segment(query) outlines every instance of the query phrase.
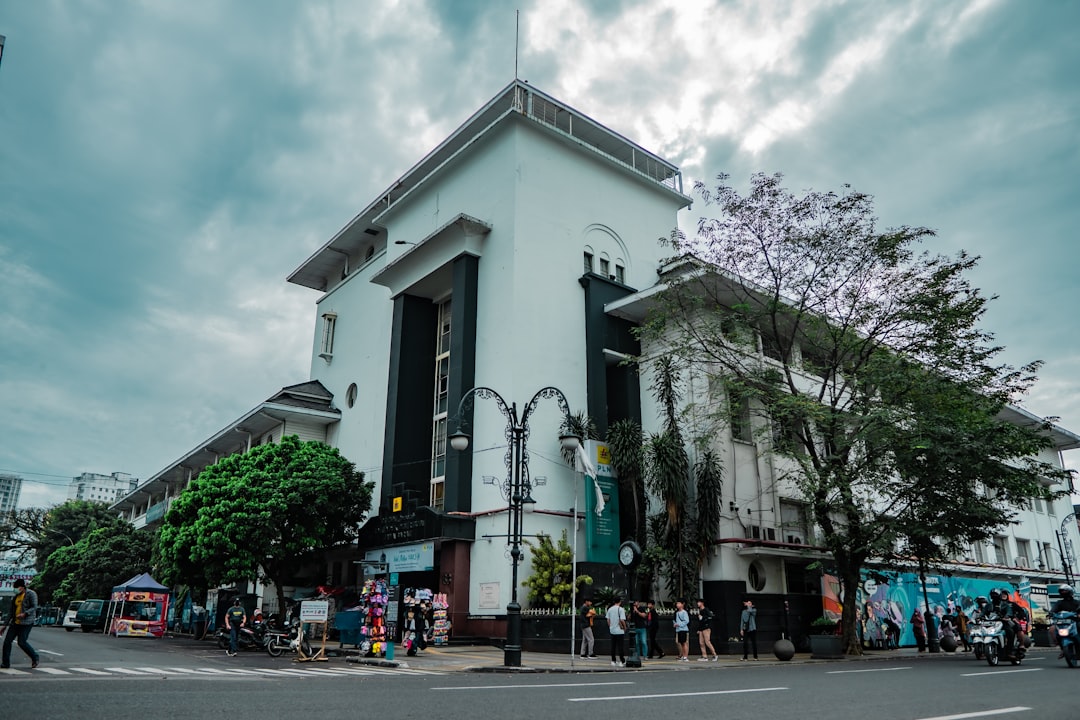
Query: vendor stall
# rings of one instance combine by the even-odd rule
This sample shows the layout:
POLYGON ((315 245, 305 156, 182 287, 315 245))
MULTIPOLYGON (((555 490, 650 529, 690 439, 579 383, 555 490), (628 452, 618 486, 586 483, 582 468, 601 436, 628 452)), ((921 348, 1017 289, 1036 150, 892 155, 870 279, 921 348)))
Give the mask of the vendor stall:
POLYGON ((148 573, 143 573, 113 588, 111 598, 116 614, 111 618, 108 633, 117 637, 128 636, 163 637, 166 631, 168 612, 170 601, 170 591, 151 577, 148 573))

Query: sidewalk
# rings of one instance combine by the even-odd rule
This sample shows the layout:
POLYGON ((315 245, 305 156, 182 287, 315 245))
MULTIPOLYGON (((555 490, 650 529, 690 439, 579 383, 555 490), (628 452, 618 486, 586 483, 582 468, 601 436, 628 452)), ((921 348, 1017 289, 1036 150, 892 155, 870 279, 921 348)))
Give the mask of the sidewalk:
MULTIPOLYGON (((836 659, 817 659, 806 653, 798 653, 789 661, 778 660, 769 649, 759 654, 760 660, 743 662, 740 655, 720 655, 718 661, 700 662, 693 656, 689 662, 679 662, 673 654, 660 659, 642 659, 642 668, 613 668, 609 656, 603 655, 591 660, 581 659, 578 655, 522 652, 521 668, 503 666, 504 657, 503 650, 497 646, 464 645, 430 646, 416 656, 410 657, 398 646, 394 659, 360 656, 353 647, 339 648, 336 641, 327 643, 327 654, 332 663, 350 663, 380 667, 450 672, 525 673, 564 673, 637 672, 653 670, 697 670, 762 666, 779 666, 795 664, 854 663, 888 660, 920 661, 947 658, 985 665, 985 661, 977 661, 972 653, 920 653, 913 647, 896 650, 868 650, 861 656, 847 656, 836 659)), ((214 647, 209 640, 196 641, 189 635, 169 635, 169 641, 199 647, 214 647)), ((1056 658, 1058 648, 1030 647, 1027 656, 1043 654, 1056 658)))
MULTIPOLYGON (((920 653, 914 648, 886 651, 869 651, 861 656, 847 656, 837 659, 813 659, 809 653, 798 653, 789 661, 778 660, 771 652, 760 655, 760 660, 743 662, 738 655, 720 656, 718 661, 701 662, 692 657, 689 662, 679 662, 675 656, 668 655, 661 659, 642 659, 642 668, 615 668, 607 655, 586 661, 577 656, 522 652, 522 667, 504 667, 502 648, 490 646, 452 646, 431 647, 414 657, 396 656, 394 660, 348 656, 344 658, 347 662, 401 668, 436 670, 448 672, 537 673, 634 672, 653 670, 728 668, 762 665, 775 666, 798 664, 847 663, 902 659, 916 661, 934 658, 952 658, 977 662, 972 653, 920 653)), ((1056 652, 1056 648, 1033 648, 1029 649, 1029 655, 1042 652, 1056 652)))

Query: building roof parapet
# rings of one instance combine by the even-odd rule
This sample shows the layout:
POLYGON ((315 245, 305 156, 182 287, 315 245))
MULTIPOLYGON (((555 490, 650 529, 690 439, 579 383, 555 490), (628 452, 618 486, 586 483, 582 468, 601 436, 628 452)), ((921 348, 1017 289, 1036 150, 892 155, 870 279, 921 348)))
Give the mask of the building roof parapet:
POLYGON ((691 200, 683 194, 681 171, 676 166, 567 105, 519 80, 514 80, 427 155, 402 175, 287 277, 289 282, 321 291, 328 290, 328 278, 335 277, 335 271, 342 263, 341 253, 355 253, 361 244, 386 233, 379 219, 389 208, 416 189, 466 148, 508 117, 526 118, 580 147, 597 154, 627 171, 682 197, 688 206, 691 200))

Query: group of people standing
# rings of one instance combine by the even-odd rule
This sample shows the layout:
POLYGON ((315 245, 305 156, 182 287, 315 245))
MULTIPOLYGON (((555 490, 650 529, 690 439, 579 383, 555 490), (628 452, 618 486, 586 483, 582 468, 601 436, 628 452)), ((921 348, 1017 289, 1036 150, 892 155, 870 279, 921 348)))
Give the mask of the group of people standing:
MULTIPOLYGON (((625 667, 627 640, 628 636, 637 655, 648 658, 663 657, 664 653, 659 647, 657 640, 660 619, 653 600, 638 602, 630 601, 624 608, 622 597, 615 597, 604 617, 611 641, 610 653, 612 666, 625 667)), ((579 610, 579 628, 582 636, 580 655, 581 659, 596 659, 594 628, 598 621, 598 614, 591 599, 586 599, 579 610)))
MULTIPOLYGON (((626 662, 626 642, 629 635, 632 653, 648 659, 663 658, 665 654, 657 639, 660 627, 660 617, 652 599, 641 602, 630 601, 624 608, 622 597, 615 597, 605 615, 610 641, 611 663, 613 667, 624 667, 626 662)), ((676 610, 672 622, 680 661, 689 663, 690 629, 696 632, 701 656, 698 662, 718 661, 718 654, 711 640, 712 629, 715 613, 707 607, 703 599, 697 599, 697 611, 692 618, 684 600, 676 600, 676 610)), ((579 610, 579 628, 582 636, 580 655, 581 659, 596 659, 594 629, 599 617, 591 599, 586 599, 579 610)), ((757 632, 756 611, 751 600, 745 600, 740 619, 740 636, 743 641, 743 660, 747 660, 752 648, 754 661, 758 659, 756 636, 757 632)))

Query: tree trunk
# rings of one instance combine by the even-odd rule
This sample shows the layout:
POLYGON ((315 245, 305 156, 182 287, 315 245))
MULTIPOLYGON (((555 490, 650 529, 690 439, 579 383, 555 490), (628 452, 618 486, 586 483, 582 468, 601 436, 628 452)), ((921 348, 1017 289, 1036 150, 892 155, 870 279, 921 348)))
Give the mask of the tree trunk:
POLYGON ((843 651, 845 655, 863 655, 862 646, 857 633, 857 608, 856 595, 859 584, 859 573, 858 568, 845 567, 839 570, 842 587, 843 599, 841 622, 843 651))

